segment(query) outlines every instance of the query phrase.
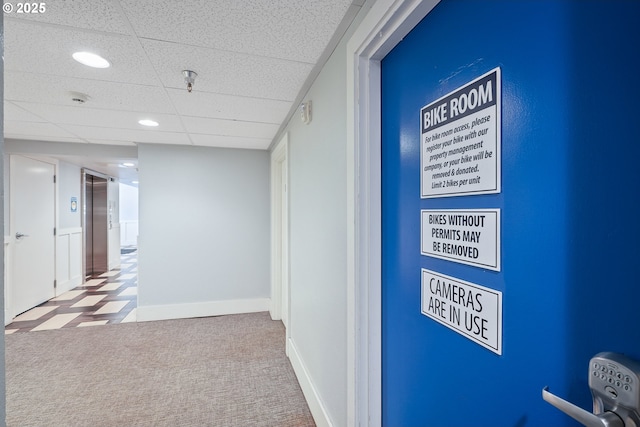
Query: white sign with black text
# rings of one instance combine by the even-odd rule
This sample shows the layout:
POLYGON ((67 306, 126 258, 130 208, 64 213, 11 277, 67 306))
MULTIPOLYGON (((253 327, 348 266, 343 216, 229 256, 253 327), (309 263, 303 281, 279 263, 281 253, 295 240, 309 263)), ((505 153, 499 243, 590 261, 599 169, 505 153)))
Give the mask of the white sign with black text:
POLYGON ((421 198, 446 197, 481 194, 492 194, 501 192, 501 79, 500 68, 496 68, 482 76, 425 106, 420 110, 421 136, 421 198))
POLYGON ((425 315, 499 355, 502 355, 502 293, 485 287, 428 270, 422 268, 422 291, 421 312, 425 315))
POLYGON ((501 267, 500 237, 500 209, 480 209, 452 210, 421 210, 421 254, 438 258, 498 271, 501 267))

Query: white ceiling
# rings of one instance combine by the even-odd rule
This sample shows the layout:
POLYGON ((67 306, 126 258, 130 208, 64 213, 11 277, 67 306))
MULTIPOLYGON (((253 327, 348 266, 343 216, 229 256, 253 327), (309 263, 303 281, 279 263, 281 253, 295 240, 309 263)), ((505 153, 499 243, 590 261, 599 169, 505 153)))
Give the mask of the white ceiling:
MULTIPOLYGON (((282 125, 294 112, 306 90, 365 0, 47 0, 45 13, 17 14, 15 1, 13 13, 4 13, 4 135, 6 139, 128 146, 144 143, 267 149, 282 125), (77 63, 71 56, 76 51, 93 51, 112 63, 108 69, 93 69, 77 63), (188 94, 182 72, 185 68, 198 73, 192 92, 188 94), (72 101, 71 91, 87 94, 89 100, 82 105, 72 101), (137 122, 150 117, 161 124, 155 128, 146 128, 137 122)), ((116 165, 114 158, 101 163, 101 159, 67 155, 64 159, 87 166, 116 165)), ((117 168, 100 172, 118 175, 117 168)))

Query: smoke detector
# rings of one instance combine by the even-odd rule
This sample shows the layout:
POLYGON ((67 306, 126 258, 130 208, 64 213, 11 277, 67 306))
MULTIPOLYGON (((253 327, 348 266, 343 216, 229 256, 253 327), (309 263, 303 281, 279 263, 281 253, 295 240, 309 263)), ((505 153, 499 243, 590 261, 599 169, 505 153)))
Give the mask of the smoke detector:
POLYGON ((184 77, 185 83, 187 84, 187 88, 188 92, 191 92, 192 90, 193 85, 197 76, 197 73, 193 71, 189 70, 183 70, 182 73, 184 77))
POLYGON ((77 92, 70 92, 71 99, 73 103, 80 105, 85 103, 89 98, 89 96, 83 93, 77 92))

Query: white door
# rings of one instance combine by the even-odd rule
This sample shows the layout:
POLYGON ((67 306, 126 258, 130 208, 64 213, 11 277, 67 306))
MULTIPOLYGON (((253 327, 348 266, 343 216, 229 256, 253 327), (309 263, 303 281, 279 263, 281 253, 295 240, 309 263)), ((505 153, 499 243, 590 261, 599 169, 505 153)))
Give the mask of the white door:
POLYGON ((10 222, 10 235, 13 245, 13 263, 11 285, 11 312, 16 315, 54 297, 55 261, 54 213, 55 205, 54 165, 20 156, 10 156, 10 207, 11 211, 10 222))

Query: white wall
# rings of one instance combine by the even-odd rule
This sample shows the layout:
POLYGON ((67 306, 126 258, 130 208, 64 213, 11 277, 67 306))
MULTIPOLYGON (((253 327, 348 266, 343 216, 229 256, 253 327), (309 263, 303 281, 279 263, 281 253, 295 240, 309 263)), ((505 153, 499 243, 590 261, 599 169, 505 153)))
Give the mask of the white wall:
POLYGON ((269 282, 269 154, 265 151, 140 144, 138 149, 139 187, 138 314, 138 320, 188 317, 268 310, 270 289, 269 282))
POLYGON ((72 228, 81 227, 81 215, 82 211, 81 206, 82 201, 81 194, 81 167, 61 161, 58 164, 57 177, 58 187, 58 226, 61 228, 72 228), (76 198, 77 204, 77 209, 73 213, 71 209, 71 197, 76 198))
MULTIPOLYGON (((3 335, 0 339, 0 426, 5 426, 6 410, 6 392, 5 369, 5 340, 3 335)), ((0 107, 0 166, 3 170, 0 170, 0 178, 2 181, 0 188, 6 189, 6 179, 4 173, 4 155, 5 151, 3 131, 4 113, 3 107, 0 107)), ((4 69, 4 57, 0 64, 0 94, 4 95, 4 83, 3 79, 4 69)), ((4 200, 0 197, 0 215, 2 215, 2 219, 0 223, 5 224, 5 216, 7 212, 4 207, 4 200)), ((0 312, 4 311, 4 302, 5 304, 4 292, 0 292, 0 312)), ((4 288, 7 285, 3 274, 0 278, 0 287, 4 288)), ((5 247, 3 244, 0 259, 5 260, 4 253, 5 247)), ((0 20, 0 31, 3 31, 3 20, 0 20)))
POLYGON ((123 246, 133 246, 137 245, 138 229, 138 188, 127 184, 120 183, 119 200, 121 244, 123 246))
POLYGON ((290 237, 290 325, 289 355, 318 425, 348 426, 347 383, 347 222, 346 207, 347 194, 346 157, 346 41, 364 15, 362 10, 304 98, 312 101, 312 122, 306 126, 296 114, 285 129, 289 134, 289 176, 290 188, 289 199, 290 237))
POLYGON ((56 238, 56 280, 57 284, 56 291, 57 296, 83 283, 82 274, 82 237, 82 204, 81 167, 60 161, 57 165, 57 220, 58 224, 56 238), (71 198, 76 198, 77 204, 75 213, 71 208, 71 198))
POLYGON ((116 178, 109 178, 107 188, 107 211, 108 231, 108 267, 110 270, 120 267, 120 252, 121 242, 120 225, 119 194, 119 180, 116 178))

